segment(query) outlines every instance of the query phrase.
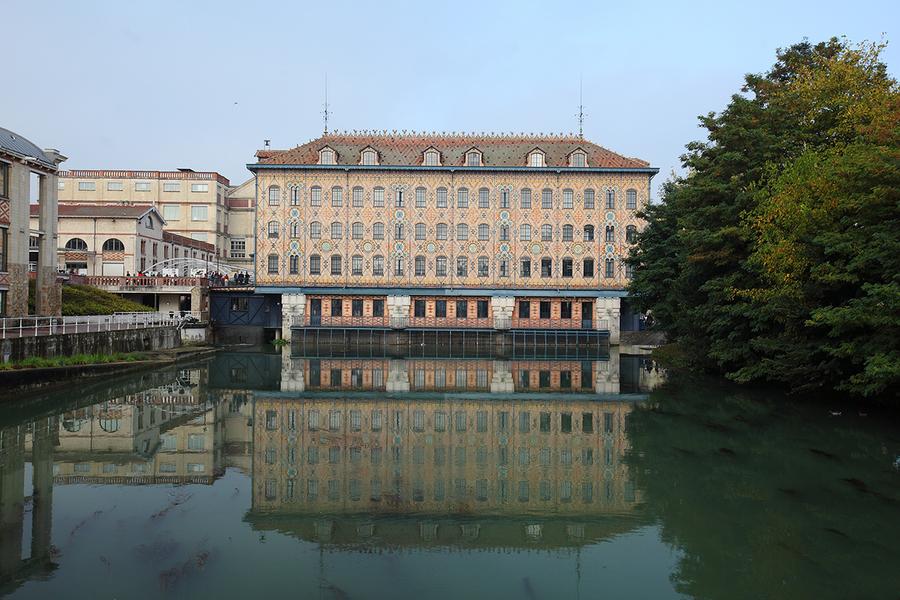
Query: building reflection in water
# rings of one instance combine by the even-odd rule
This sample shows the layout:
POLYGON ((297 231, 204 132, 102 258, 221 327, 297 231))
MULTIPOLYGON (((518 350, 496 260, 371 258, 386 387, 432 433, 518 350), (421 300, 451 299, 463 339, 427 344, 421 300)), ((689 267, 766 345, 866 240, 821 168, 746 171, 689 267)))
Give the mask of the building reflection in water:
POLYGON ((247 519, 257 528, 282 530, 312 541, 348 546, 395 545, 467 545, 560 547, 577 546, 609 535, 629 521, 601 517, 629 515, 640 499, 622 459, 628 448, 626 421, 635 401, 660 382, 661 374, 643 358, 613 356, 607 361, 542 361, 339 359, 306 359, 284 355, 279 391, 260 391, 254 395, 253 507, 247 519))
POLYGON ((10 591, 28 579, 46 577, 54 570, 57 553, 51 543, 52 498, 54 485, 89 484, 132 485, 212 484, 230 466, 252 477, 252 505, 246 518, 254 528, 282 530, 306 539, 328 544, 471 545, 559 547, 578 546, 632 526, 634 522, 596 517, 629 515, 640 499, 622 459, 628 448, 626 421, 634 403, 661 381, 661 373, 642 357, 612 355, 604 361, 447 359, 309 359, 284 354, 225 354, 198 368, 172 370, 172 381, 133 394, 133 387, 112 387, 101 402, 0 428, 0 592, 10 591), (26 490, 26 463, 33 463, 31 490, 26 490))

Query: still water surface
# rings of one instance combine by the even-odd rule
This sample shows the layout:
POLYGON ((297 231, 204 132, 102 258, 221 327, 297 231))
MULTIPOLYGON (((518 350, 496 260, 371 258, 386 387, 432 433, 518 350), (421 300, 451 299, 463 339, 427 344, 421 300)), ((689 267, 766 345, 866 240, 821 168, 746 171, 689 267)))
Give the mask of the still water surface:
POLYGON ((896 598, 900 593, 900 439, 895 423, 877 415, 790 404, 778 396, 676 378, 663 383, 661 373, 641 357, 617 355, 600 361, 308 359, 264 353, 222 353, 206 363, 90 384, 18 403, 7 400, 0 416, 0 593, 19 598, 292 597, 313 598, 896 598))

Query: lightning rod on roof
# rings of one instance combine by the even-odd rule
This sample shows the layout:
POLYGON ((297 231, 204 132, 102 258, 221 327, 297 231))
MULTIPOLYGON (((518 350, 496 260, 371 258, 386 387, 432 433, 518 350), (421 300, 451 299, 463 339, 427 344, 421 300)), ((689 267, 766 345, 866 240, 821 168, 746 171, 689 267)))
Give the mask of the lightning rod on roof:
POLYGON ((583 138, 583 127, 584 119, 585 115, 583 109, 583 78, 584 77, 580 76, 579 83, 579 112, 577 116, 578 118, 579 134, 579 138, 583 138))
POLYGON ((324 134, 327 135, 328 133, 328 118, 329 116, 327 90, 328 92, 327 75, 327 71, 325 74, 324 99, 324 108, 323 112, 324 122, 324 134))

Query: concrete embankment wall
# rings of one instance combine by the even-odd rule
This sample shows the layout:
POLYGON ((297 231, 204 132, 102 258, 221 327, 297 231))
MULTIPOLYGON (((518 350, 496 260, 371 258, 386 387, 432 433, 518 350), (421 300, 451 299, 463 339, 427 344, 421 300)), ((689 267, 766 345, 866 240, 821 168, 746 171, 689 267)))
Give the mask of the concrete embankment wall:
POLYGON ((83 333, 76 333, 7 339, 0 341, 0 358, 3 362, 16 361, 31 357, 51 358, 81 354, 110 354, 118 352, 136 352, 169 349, 181 346, 181 332, 176 326, 83 333))

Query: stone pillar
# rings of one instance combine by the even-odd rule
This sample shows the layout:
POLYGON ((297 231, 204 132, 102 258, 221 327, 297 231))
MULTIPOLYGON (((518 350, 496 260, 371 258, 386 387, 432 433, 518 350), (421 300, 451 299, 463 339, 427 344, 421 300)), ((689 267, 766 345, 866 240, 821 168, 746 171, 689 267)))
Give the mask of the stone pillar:
POLYGON ((281 334, 283 339, 291 341, 291 327, 296 326, 300 327, 304 325, 305 316, 306 298, 305 294, 301 293, 286 293, 281 295, 282 317, 282 329, 281 334))
POLYGON ((61 287, 57 280, 58 258, 58 191, 56 175, 41 174, 39 178, 39 210, 38 229, 44 233, 40 238, 35 290, 35 312, 39 315, 61 315, 61 287))
POLYGON ((609 343, 612 345, 618 345, 620 341, 620 310, 621 302, 619 297, 611 298, 597 298, 595 311, 596 315, 595 321, 597 330, 609 330, 609 343))
POLYGON ((493 361, 493 367, 491 384, 490 393, 510 393, 514 392, 514 384, 508 361, 493 361))
POLYGON ((408 392, 410 388, 408 365, 405 360, 390 360, 389 365, 389 370, 386 385, 386 392, 408 392))
POLYGON ((511 296, 493 296, 491 299, 491 305, 494 329, 503 330, 510 329, 515 305, 515 298, 511 296))
POLYGON ((285 346, 282 350, 282 365, 280 390, 287 392, 301 392, 305 391, 305 379, 304 370, 306 362, 303 358, 295 358, 291 356, 291 349, 285 346))
POLYGON ((388 295, 386 300, 390 327, 394 329, 403 329, 408 327, 409 323, 411 300, 411 296, 392 296, 388 295))
POLYGON ((596 364, 595 387, 596 394, 620 394, 620 354, 618 346, 611 346, 608 361, 597 360, 596 364))
POLYGON ((28 271, 30 219, 30 169, 23 164, 16 162, 11 162, 9 172, 9 232, 7 255, 9 278, 9 288, 7 300, 7 315, 11 317, 28 316, 28 287, 29 278, 28 271))

